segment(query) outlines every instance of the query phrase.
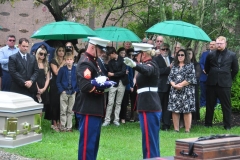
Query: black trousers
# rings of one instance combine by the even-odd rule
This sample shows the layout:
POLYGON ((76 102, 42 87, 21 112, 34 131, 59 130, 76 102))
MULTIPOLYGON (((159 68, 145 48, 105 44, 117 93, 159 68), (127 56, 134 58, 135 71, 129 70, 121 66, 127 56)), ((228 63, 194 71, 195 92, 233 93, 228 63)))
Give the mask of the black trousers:
POLYGON ((122 101, 120 115, 120 119, 122 119, 126 120, 127 116, 126 117, 127 113, 127 107, 129 103, 129 100, 130 90, 126 90, 126 88, 124 94, 122 101))
POLYGON ((217 97, 219 99, 221 104, 223 115, 223 121, 224 127, 230 128, 231 126, 231 116, 232 112, 231 105, 231 88, 229 87, 221 87, 217 85, 213 86, 207 85, 206 94, 206 111, 205 122, 205 126, 212 126, 212 125, 214 110, 217 101, 217 97))
POLYGON ((159 97, 161 102, 162 108, 162 125, 164 125, 168 127, 172 126, 171 125, 172 112, 168 111, 167 107, 168 109, 169 95, 169 91, 167 92, 158 92, 159 97))

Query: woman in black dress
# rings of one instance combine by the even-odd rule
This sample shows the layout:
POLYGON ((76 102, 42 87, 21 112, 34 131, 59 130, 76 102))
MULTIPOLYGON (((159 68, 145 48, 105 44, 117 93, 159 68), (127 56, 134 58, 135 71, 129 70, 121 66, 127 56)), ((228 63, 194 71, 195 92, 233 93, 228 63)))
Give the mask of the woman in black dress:
MULTIPOLYGON (((49 103, 49 98, 48 89, 50 78, 50 74, 48 62, 47 56, 47 52, 45 49, 39 48, 36 53, 36 59, 38 64, 39 70, 39 72, 36 84, 37 88, 37 92, 36 99, 39 103, 43 103, 44 105, 43 112, 45 112, 46 108, 50 108, 48 107, 49 103)), ((46 119, 48 119, 47 115, 45 115, 46 119)))
POLYGON ((51 61, 50 64, 50 70, 52 75, 52 79, 50 81, 50 97, 51 115, 51 119, 53 120, 53 124, 52 128, 57 132, 59 132, 59 128, 60 112, 60 94, 58 93, 58 89, 56 83, 56 81, 59 69, 64 65, 65 65, 64 54, 65 56, 65 47, 59 47, 55 50, 55 54, 54 57, 51 61))
POLYGON ((200 120, 200 115, 199 111, 200 107, 199 109, 200 104, 199 97, 199 80, 201 72, 201 68, 199 63, 197 62, 195 54, 191 48, 188 48, 187 51, 188 55, 189 53, 189 57, 191 61, 191 63, 193 63, 194 64, 195 74, 197 82, 197 84, 195 86, 195 100, 196 112, 193 112, 192 115, 192 121, 193 119, 196 123, 197 120, 200 120))

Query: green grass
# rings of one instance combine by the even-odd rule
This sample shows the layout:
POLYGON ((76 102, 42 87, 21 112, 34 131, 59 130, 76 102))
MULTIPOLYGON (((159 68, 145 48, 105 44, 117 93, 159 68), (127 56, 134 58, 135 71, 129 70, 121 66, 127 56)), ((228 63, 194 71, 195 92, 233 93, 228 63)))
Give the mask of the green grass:
MULTIPOLYGON (((77 159, 78 148, 79 132, 75 129, 73 133, 65 132, 67 133, 60 133, 52 132, 49 121, 43 120, 42 126, 43 130, 43 137, 42 141, 24 146, 12 149, 1 149, 5 151, 10 152, 26 157, 31 158, 35 158, 43 160, 73 160, 77 159)), ((98 154, 98 160, 137 160, 142 159, 141 138, 140 123, 127 123, 118 127, 111 125, 106 127, 102 127, 99 151, 98 154)), ((240 127, 235 127, 228 131, 224 130, 222 126, 215 126, 211 128, 206 128, 201 125, 196 125, 191 128, 191 133, 189 134, 184 133, 183 127, 178 134, 172 131, 160 131, 160 140, 161 156, 175 156, 175 140, 193 137, 197 137, 213 135, 218 134, 240 134, 240 127)))

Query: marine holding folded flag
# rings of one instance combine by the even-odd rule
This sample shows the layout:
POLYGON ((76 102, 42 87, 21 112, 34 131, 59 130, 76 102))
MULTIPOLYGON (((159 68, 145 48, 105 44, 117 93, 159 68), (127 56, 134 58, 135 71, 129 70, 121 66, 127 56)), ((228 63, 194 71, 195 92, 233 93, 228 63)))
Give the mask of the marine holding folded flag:
POLYGON ((160 120, 162 112, 161 111, 161 105, 159 102, 160 100, 157 92, 158 90, 158 85, 159 71, 158 66, 156 62, 152 60, 152 56, 156 55, 154 49, 152 51, 153 45, 148 44, 144 43, 133 43, 134 49, 137 56, 137 61, 143 63, 141 64, 139 63, 137 64, 129 58, 124 58, 124 62, 126 65, 131 67, 138 71, 138 73, 136 81, 138 89, 137 91, 138 95, 137 100, 137 110, 139 113, 139 117, 142 134, 142 150, 144 159, 151 158, 160 157, 159 140, 160 120))
POLYGON ((77 82, 80 89, 80 92, 76 98, 75 104, 72 110, 77 113, 77 117, 79 120, 79 128, 80 134, 78 156, 78 160, 96 160, 99 146, 102 118, 104 115, 104 89, 110 87, 113 82, 106 81, 108 78, 103 76, 99 77, 101 75, 101 71, 97 63, 98 54, 105 48, 110 41, 99 38, 93 37, 89 37, 89 41, 88 46, 86 51, 79 61, 77 67, 77 82))

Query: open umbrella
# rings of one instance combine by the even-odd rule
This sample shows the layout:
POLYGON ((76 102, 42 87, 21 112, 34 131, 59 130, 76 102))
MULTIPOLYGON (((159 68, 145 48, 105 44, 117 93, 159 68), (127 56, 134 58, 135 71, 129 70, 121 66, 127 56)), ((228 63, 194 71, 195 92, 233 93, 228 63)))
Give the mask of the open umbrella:
POLYGON ((99 28, 95 30, 96 33, 98 37, 115 42, 125 42, 123 41, 138 42, 142 40, 135 34, 135 33, 128 29, 119 27, 111 26, 109 27, 99 28))
POLYGON ((167 36, 183 38, 194 40, 202 41, 206 41, 208 42, 212 40, 209 37, 202 29, 195 25, 181 21, 165 21, 158 23, 151 27, 146 31, 144 32, 149 33, 159 34, 167 36))
POLYGON ((35 32, 31 37, 32 38, 48 40, 70 40, 74 39, 85 38, 89 36, 96 36, 96 34, 92 29, 85 25, 84 24, 66 21, 62 21, 58 22, 55 22, 47 24, 42 27, 35 32))

